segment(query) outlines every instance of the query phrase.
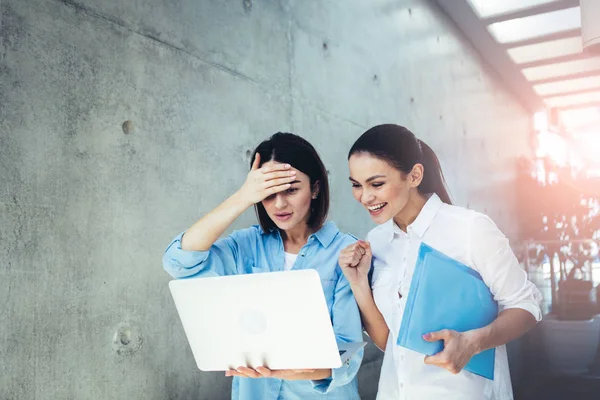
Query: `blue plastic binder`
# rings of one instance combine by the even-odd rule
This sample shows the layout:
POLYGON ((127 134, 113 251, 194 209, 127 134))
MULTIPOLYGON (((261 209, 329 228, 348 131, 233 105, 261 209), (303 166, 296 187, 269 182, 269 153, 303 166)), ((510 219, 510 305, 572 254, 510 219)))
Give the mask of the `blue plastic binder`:
MULTIPOLYGON (((426 355, 433 355, 443 350, 443 341, 428 342, 421 338, 424 334, 446 329, 462 332, 486 326, 496 319, 498 312, 498 305, 489 289, 477 272, 471 268, 422 243, 410 288, 397 342, 398 345, 426 355)), ((492 380, 494 375, 495 349, 489 349, 474 356, 465 367, 465 370, 492 380)))

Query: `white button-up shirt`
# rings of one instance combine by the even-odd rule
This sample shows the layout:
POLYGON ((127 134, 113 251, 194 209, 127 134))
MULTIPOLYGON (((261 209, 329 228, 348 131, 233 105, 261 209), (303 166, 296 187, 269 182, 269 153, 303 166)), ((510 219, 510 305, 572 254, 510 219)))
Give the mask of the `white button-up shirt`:
POLYGON ((434 194, 429 199, 414 222, 404 232, 391 220, 373 229, 367 236, 373 251, 373 275, 372 286, 374 299, 390 330, 383 361, 377 400, 513 400, 506 346, 497 347, 496 351, 494 380, 489 380, 464 370, 456 375, 442 368, 424 363, 424 355, 396 345, 407 297, 421 241, 476 270, 490 289, 499 305, 500 311, 512 308, 520 308, 528 311, 541 321, 540 292, 528 279, 511 249, 508 240, 496 226, 489 217, 471 210, 445 204, 434 194))

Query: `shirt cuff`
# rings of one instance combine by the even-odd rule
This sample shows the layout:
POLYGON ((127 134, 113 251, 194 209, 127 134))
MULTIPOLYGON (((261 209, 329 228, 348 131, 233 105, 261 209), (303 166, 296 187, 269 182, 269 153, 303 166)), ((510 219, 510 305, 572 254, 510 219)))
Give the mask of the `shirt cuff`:
POLYGON ((163 264, 164 268, 172 277, 177 278, 189 277, 198 273, 202 268, 202 263, 207 259, 209 252, 207 251, 186 251, 181 248, 181 241, 182 237, 185 232, 184 232, 175 237, 166 250, 163 256, 163 264))
POLYGON ((542 319, 542 315, 541 310, 538 304, 535 301, 531 300, 529 301, 523 301, 517 304, 503 307, 503 311, 509 309, 521 309, 527 311, 533 315, 536 320, 536 322, 540 322, 542 319))

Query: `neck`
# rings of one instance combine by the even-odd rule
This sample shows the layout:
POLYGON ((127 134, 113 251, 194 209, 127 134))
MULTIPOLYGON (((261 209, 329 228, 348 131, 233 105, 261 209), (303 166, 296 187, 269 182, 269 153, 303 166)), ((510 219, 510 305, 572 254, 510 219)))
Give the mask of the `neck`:
POLYGON ((396 224, 399 228, 405 232, 407 231, 407 227, 415 221, 428 199, 415 190, 415 192, 410 196, 408 202, 405 206, 393 219, 396 224))
POLYGON ((308 237, 313 233, 306 223, 306 222, 299 224, 292 228, 281 232, 284 244, 288 244, 294 247, 297 246, 302 246, 307 243, 308 237))

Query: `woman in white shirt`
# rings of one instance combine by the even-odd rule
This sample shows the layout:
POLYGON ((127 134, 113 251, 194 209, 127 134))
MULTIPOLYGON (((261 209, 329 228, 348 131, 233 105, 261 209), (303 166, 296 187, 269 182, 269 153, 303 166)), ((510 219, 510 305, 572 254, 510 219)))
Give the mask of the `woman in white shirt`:
POLYGON ((365 329, 375 344, 385 352, 379 383, 378 400, 472 400, 502 400, 513 399, 505 344, 529 331, 541 318, 539 291, 528 279, 513 253, 506 238, 489 217, 471 210, 451 205, 440 164, 433 150, 406 128, 389 124, 372 127, 355 142, 349 153, 350 180, 355 199, 363 204, 378 226, 369 232, 367 239, 348 246, 340 253, 339 263, 350 284, 360 309, 365 329), (500 311, 495 321, 482 328, 464 332, 445 330, 428 334, 423 337, 430 341, 444 340, 444 351, 432 356, 425 356, 396 345, 411 280, 421 241, 476 270, 490 289, 498 303, 500 311), (490 380, 462 370, 473 355, 490 348, 496 348, 494 380, 490 380))

